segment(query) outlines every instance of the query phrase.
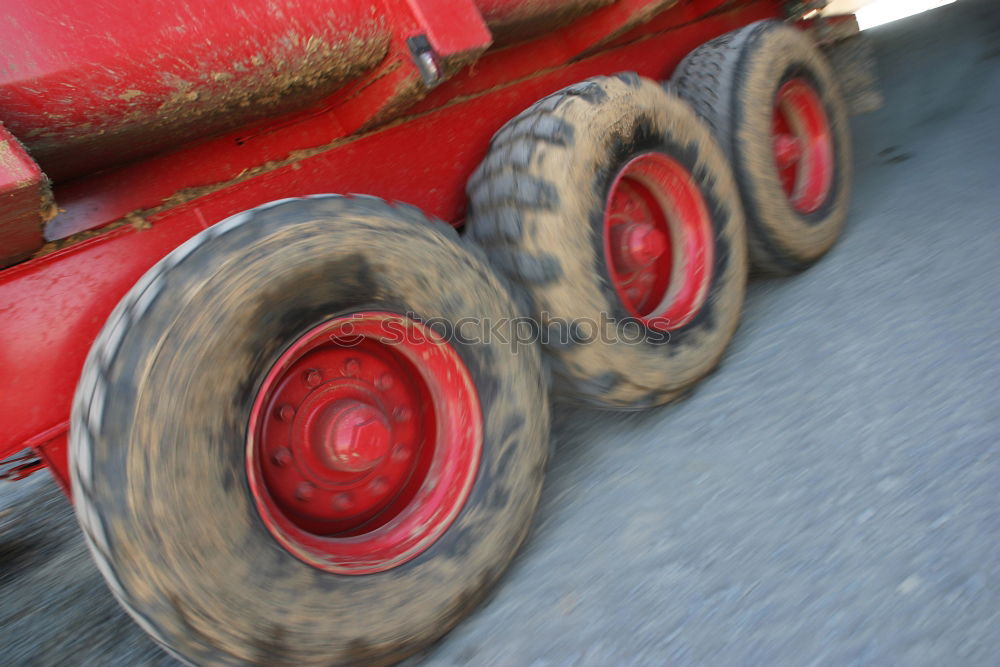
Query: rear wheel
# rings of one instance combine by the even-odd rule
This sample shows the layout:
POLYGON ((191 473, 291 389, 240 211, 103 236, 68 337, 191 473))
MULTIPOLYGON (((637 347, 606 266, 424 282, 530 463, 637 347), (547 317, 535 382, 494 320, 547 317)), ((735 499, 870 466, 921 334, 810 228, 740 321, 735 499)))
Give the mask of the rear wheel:
POLYGON ((839 237, 848 213, 851 175, 851 151, 847 112, 826 58, 807 35, 792 27, 776 21, 763 21, 719 37, 694 50, 680 63, 669 86, 690 102, 697 113, 709 123, 731 161, 746 212, 752 265, 758 270, 775 273, 789 273, 808 267, 826 253, 839 237))
POLYGON ((489 154, 469 182, 470 207, 467 234, 485 247, 490 258, 516 285, 541 326, 559 396, 600 407, 635 409, 663 403, 683 394, 718 363, 738 323, 747 280, 745 234, 737 190, 722 151, 685 102, 649 80, 628 72, 614 77, 597 77, 552 94, 523 112, 494 137, 489 154))
POLYGON ((537 346, 512 349, 498 343, 443 338, 435 324, 468 317, 504 319, 516 312, 506 290, 481 260, 464 248, 452 230, 410 209, 370 198, 325 197, 282 201, 224 220, 175 250, 146 274, 118 306, 92 348, 76 395, 71 428, 72 480, 77 513, 99 567, 117 597, 136 620, 166 648, 195 664, 380 664, 400 659, 429 644, 461 619, 497 580, 528 530, 540 491, 547 452, 548 414, 537 346))

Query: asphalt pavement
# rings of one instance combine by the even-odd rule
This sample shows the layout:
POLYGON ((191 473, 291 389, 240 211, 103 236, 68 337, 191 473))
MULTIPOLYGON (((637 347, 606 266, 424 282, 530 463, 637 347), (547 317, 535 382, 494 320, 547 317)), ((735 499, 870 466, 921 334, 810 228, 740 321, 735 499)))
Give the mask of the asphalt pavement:
MULTIPOLYGON (((752 281, 742 325, 721 368, 680 404, 627 415, 557 407, 553 432, 557 448, 532 536, 491 599, 414 665, 893 665, 1000 665, 1000 2, 961 0, 955 4, 872 32, 887 104, 884 110, 855 119, 856 185, 851 220, 841 243, 818 265, 797 277, 752 281)), ((0 662, 9 665, 174 665, 116 605, 86 552, 70 508, 46 472, 0 488, 0 662)))

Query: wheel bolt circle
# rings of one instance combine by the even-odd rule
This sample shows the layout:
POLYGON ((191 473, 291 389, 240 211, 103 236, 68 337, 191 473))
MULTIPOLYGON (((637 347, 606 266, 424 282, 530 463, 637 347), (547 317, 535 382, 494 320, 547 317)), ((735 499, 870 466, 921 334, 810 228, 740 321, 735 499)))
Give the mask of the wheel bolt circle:
POLYGON ((433 483, 450 490, 469 487, 479 465, 479 442, 472 432, 480 430, 481 411, 468 370, 450 347, 438 348, 435 332, 402 317, 392 319, 417 332, 399 347, 383 340, 382 322, 394 316, 378 312, 367 314, 364 347, 352 350, 350 322, 324 323, 300 338, 277 360, 256 394, 246 438, 246 474, 257 509, 272 535, 288 552, 322 569, 339 574, 366 574, 386 570, 422 551, 448 529, 451 518, 461 509, 466 493, 456 496, 454 491, 426 498, 418 493, 433 483), (461 418, 438 425, 442 401, 461 418), (433 516, 412 511, 416 507, 433 507, 433 516), (431 433, 435 442, 423 444, 431 433))

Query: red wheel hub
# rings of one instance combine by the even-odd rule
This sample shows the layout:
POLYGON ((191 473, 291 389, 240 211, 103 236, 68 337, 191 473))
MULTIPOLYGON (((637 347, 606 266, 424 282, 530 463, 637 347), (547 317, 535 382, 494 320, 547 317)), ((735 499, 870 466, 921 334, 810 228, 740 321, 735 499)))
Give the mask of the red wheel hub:
POLYGON ((827 116, 819 96, 813 87, 803 78, 795 78, 783 84, 776 95, 773 117, 773 153, 783 188, 793 207, 801 213, 811 213, 819 209, 828 197, 832 184, 834 165, 833 141, 827 116))
POLYGON ((466 367, 452 347, 423 325, 392 313, 363 312, 325 322, 297 339, 270 370, 257 394, 249 424, 246 461, 249 483, 258 511, 271 533, 286 549, 309 564, 338 574, 364 574, 385 570, 410 560, 430 546, 449 527, 469 495, 480 460, 482 423, 478 397, 466 367))
POLYGON ((711 223, 703 196, 688 170, 673 158, 659 152, 648 152, 635 157, 620 170, 611 186, 604 215, 604 250, 611 281, 621 302, 629 313, 651 328, 664 331, 680 328, 692 320, 703 305, 709 289, 714 258, 714 246, 711 223))

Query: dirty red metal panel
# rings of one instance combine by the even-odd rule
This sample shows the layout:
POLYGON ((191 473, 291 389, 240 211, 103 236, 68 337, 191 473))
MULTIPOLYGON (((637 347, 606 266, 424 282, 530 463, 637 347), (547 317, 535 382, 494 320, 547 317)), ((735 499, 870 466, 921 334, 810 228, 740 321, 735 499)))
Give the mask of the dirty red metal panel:
MULTIPOLYGON (((223 184, 264 163, 292 159, 300 152, 341 142, 363 125, 373 112, 373 104, 382 103, 400 88, 419 78, 412 65, 398 66, 398 59, 410 57, 406 54, 398 54, 378 68, 385 72, 349 86, 344 92, 345 99, 334 105, 320 105, 268 124, 245 128, 125 167, 109 170, 56 187, 56 197, 62 211, 48 226, 47 239, 55 240, 120 219, 131 213, 160 208, 164 202, 171 203, 191 184, 223 184)), ((407 115, 423 114, 457 99, 484 93, 512 81, 562 66, 580 54, 581 33, 596 41, 621 31, 628 22, 628 13, 614 5, 589 14, 577 22, 521 46, 486 52, 472 67, 464 69, 419 100, 409 110, 407 115)), ((701 14, 717 10, 727 0, 699 0, 676 5, 649 25, 649 32, 667 31, 692 22, 701 14)), ((663 5, 663 0, 631 0, 631 8, 663 5)), ((406 17, 393 19, 404 36, 416 32, 417 26, 399 25, 406 17)), ((701 42, 688 40, 689 50, 701 42)))
POLYGON ((372 5, 354 0, 241 0, 237 2, 210 2, 203 0, 25 0, 2 3, 5 57, 0 67, 0 118, 23 141, 53 181, 140 156, 162 148, 294 108, 328 95, 340 84, 375 66, 385 55, 389 38, 388 25, 372 5))
POLYGON ((0 124, 0 268, 27 258, 43 244, 42 230, 44 223, 50 216, 52 198, 48 182, 37 164, 27 153, 17 139, 0 124))
MULTIPOLYGON (((75 385, 89 346, 117 301, 151 265, 187 238, 224 217, 274 199, 324 192, 360 192, 408 202, 444 219, 459 223, 465 211, 465 180, 487 151, 490 136, 504 123, 540 97, 592 75, 631 69, 652 78, 665 78, 687 52, 708 39, 757 19, 778 15, 780 2, 764 0, 640 38, 572 63, 560 33, 505 54, 510 67, 504 79, 502 50, 488 70, 483 57, 481 75, 446 82, 434 108, 423 107, 409 118, 374 132, 328 144, 314 140, 336 120, 322 115, 300 117, 300 123, 281 124, 241 145, 208 142, 92 179, 69 204, 82 216, 112 221, 133 205, 132 189, 146 187, 148 197, 162 178, 171 184, 216 183, 197 192, 194 200, 161 208, 146 215, 152 228, 127 224, 0 273, 0 413, 0 458, 22 448, 25 442, 66 420, 75 385), (317 148, 293 154, 286 160, 262 164, 261 155, 288 155, 312 141, 317 148)), ((705 0, 705 7, 719 3, 705 0)))

